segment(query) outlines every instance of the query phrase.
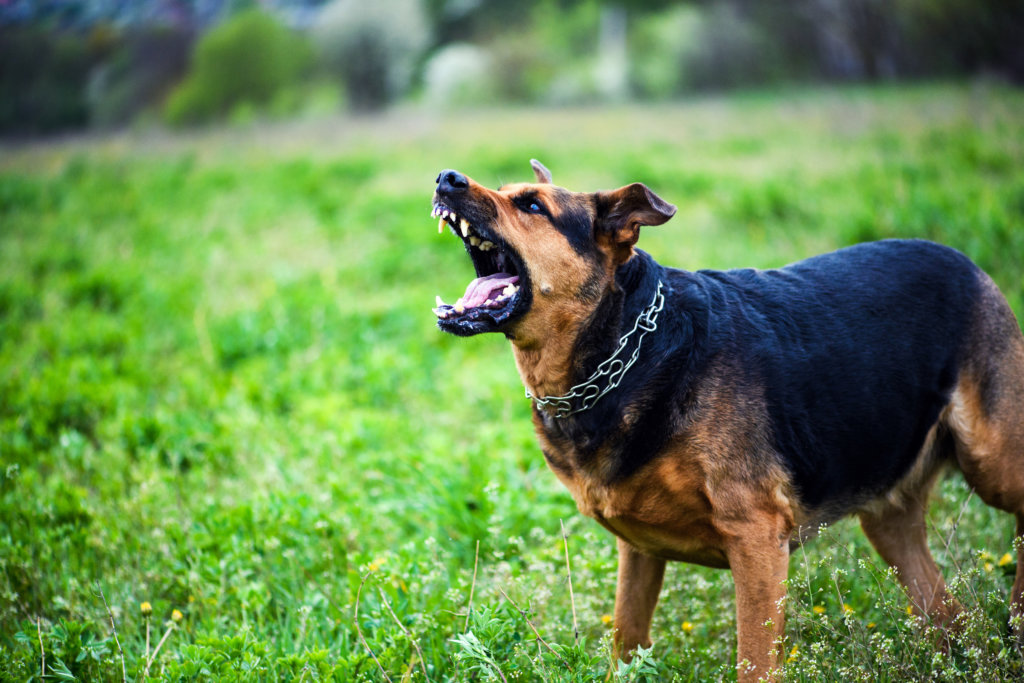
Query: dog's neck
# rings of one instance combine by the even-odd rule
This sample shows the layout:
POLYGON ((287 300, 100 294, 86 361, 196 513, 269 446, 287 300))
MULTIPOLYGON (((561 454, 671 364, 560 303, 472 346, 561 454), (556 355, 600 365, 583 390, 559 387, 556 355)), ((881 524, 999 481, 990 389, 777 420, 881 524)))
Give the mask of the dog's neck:
POLYGON ((551 332, 543 338, 527 344, 512 340, 516 364, 526 390, 534 397, 560 396, 591 375, 598 366, 616 351, 620 337, 633 326, 639 315, 650 306, 663 270, 648 254, 638 250, 633 257, 617 269, 614 278, 601 298, 585 316, 575 311, 552 319, 545 328, 551 332))

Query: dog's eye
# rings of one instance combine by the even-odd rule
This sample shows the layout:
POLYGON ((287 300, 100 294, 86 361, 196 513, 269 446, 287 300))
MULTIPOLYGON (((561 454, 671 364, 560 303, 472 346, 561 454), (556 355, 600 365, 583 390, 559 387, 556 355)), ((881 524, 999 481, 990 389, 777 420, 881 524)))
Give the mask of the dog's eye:
POLYGON ((522 211, 533 214, 545 214, 547 213, 544 205, 534 198, 528 196, 526 197, 520 197, 514 200, 518 208, 522 211))

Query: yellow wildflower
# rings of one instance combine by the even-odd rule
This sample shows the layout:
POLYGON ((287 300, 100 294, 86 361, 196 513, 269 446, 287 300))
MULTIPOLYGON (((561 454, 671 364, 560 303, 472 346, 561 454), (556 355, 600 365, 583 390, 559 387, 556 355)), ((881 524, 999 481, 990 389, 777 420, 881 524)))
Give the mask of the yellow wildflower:
POLYGON ((869 629, 873 629, 876 627, 876 623, 874 622, 870 622, 867 624, 867 628, 869 629))
POLYGON ((844 603, 842 607, 843 613, 846 614, 853 614, 855 610, 848 604, 844 603))
POLYGON ((171 618, 175 623, 180 622, 183 618, 182 612, 177 609, 173 609, 171 616, 171 618))
POLYGON ((905 609, 906 613, 906 614, 911 615, 913 614, 913 608, 911 605, 907 605, 905 609))
POLYGON ((144 617, 149 617, 152 613, 152 607, 151 602, 145 601, 140 604, 140 611, 144 617))
POLYGON ((1014 560, 1010 553, 1006 553, 998 560, 998 566, 1002 567, 1009 564, 1014 560))
POLYGON ((826 611, 825 607, 821 605, 815 605, 812 607, 812 611, 816 614, 820 615, 825 613, 826 611))
POLYGON ((794 645, 791 650, 787 658, 787 662, 794 662, 798 658, 799 652, 798 646, 794 645))
POLYGON ((608 614, 605 614, 601 616, 601 620, 604 625, 610 625, 613 620, 612 616, 608 614))
POLYGON ((694 627, 692 623, 688 621, 684 621, 681 626, 682 630, 686 633, 691 633, 694 627))
POLYGON ((986 572, 990 572, 993 570, 993 566, 991 562, 986 562, 984 565, 984 569, 986 572))

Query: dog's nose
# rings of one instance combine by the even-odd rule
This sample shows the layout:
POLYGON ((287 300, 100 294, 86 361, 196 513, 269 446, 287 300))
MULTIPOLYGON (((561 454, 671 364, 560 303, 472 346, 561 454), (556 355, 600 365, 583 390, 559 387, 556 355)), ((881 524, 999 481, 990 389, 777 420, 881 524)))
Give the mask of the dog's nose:
POLYGON ((455 194, 465 192, 469 186, 469 181, 465 176, 457 171, 448 169, 441 172, 437 178, 438 192, 446 194, 455 194))

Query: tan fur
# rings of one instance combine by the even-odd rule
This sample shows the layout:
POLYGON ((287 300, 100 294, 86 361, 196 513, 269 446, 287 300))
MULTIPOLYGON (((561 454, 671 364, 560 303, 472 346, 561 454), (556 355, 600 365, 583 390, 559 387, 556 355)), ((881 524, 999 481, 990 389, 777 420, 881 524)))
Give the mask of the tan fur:
MULTIPOLYGON (((593 312, 593 303, 579 301, 578 293, 592 278, 592 266, 575 253, 564 237, 549 228, 546 217, 526 215, 512 204, 510 198, 524 189, 525 185, 513 185, 496 192, 480 188, 489 195, 498 212, 498 223, 507 229, 502 235, 517 251, 527 265, 534 284, 533 293, 534 301, 529 314, 512 326, 513 346, 517 367, 526 388, 535 396, 559 395, 568 389, 572 346, 580 329, 593 312)), ((539 199, 557 216, 561 206, 553 197, 553 188, 547 185, 533 185, 529 188, 538 191, 539 199)), ((611 281, 612 273, 610 269, 606 278, 611 281)))

